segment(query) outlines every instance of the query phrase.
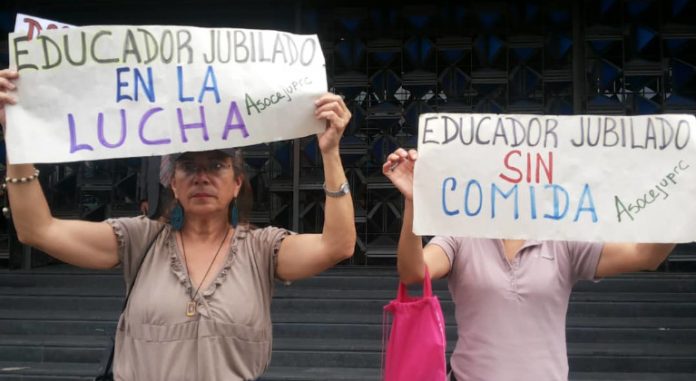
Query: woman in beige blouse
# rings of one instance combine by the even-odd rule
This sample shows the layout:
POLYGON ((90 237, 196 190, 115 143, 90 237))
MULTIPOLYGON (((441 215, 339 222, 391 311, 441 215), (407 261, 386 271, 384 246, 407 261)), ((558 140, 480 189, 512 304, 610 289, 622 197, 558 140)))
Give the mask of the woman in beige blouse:
MULTIPOLYGON (((109 269, 122 264, 127 284, 130 284, 147 249, 151 247, 141 266, 127 306, 118 323, 113 374, 117 380, 245 380, 258 378, 268 366, 271 350, 270 304, 274 279, 292 281, 312 276, 352 256, 356 237, 352 203, 338 149, 340 138, 351 116, 340 96, 326 93, 316 101, 315 118, 326 121, 327 129, 318 136, 324 167, 326 198, 324 224, 322 234, 293 234, 282 228, 251 229, 246 221, 241 203, 248 191, 240 155, 232 150, 193 152, 170 156, 174 164, 170 185, 177 202, 169 225, 143 217, 111 219, 101 223, 58 219, 52 216, 32 165, 7 165, 8 189, 15 227, 20 240, 70 264, 91 269, 109 269)), ((3 69, 0 73, 0 124, 5 125, 4 104, 15 104, 14 95, 16 72, 3 69)))

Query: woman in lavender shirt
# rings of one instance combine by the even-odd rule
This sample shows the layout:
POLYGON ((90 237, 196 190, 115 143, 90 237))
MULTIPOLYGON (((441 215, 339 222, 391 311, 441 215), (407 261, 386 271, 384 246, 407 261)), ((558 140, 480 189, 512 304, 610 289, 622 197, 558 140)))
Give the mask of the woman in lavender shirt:
POLYGON ((414 150, 399 149, 388 156, 382 171, 404 196, 405 206, 402 229, 398 246, 398 269, 401 280, 408 284, 422 282, 426 265, 432 279, 447 277, 454 303, 458 334, 457 344, 450 360, 452 370, 450 380, 464 381, 475 380, 568 380, 568 368, 565 337, 565 320, 571 289, 578 280, 601 278, 627 272, 656 269, 674 248, 674 244, 629 244, 465 238, 437 236, 423 248, 421 237, 412 233, 413 213, 413 168, 419 154, 414 150))

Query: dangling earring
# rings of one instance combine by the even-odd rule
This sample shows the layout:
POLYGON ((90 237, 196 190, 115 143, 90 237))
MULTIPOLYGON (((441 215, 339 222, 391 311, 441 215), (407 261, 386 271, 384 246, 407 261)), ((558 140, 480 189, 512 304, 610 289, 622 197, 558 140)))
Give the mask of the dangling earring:
POLYGON ((176 199, 175 204, 170 213, 170 223, 173 229, 178 231, 182 229, 184 222, 184 212, 182 207, 178 200, 176 199))
POLYGON ((236 198, 235 198, 232 203, 232 207, 230 210, 230 222, 231 224, 235 229, 238 224, 239 220, 239 214, 237 206, 236 198))

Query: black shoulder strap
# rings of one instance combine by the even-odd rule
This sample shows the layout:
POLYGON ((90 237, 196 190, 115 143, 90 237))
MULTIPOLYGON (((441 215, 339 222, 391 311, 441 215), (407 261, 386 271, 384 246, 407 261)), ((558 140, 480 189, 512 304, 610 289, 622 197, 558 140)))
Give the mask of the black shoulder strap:
MULTIPOLYGON (((115 342, 112 340, 110 351, 109 351, 107 356, 100 361, 100 368, 97 376, 93 379, 96 381, 114 381, 112 369, 115 347, 115 342)), ((136 279, 145 258, 152 247, 166 226, 164 224, 152 241, 148 245, 139 263, 135 274, 132 280, 121 309, 121 315, 127 306, 129 297, 135 284, 136 279)))
POLYGON ((167 225, 163 225, 158 232, 152 241, 148 245, 146 249, 141 258, 135 273, 132 279, 128 289, 121 309, 121 314, 125 310, 131 293, 134 286, 141 267, 147 255, 154 244, 166 226, 167 225))

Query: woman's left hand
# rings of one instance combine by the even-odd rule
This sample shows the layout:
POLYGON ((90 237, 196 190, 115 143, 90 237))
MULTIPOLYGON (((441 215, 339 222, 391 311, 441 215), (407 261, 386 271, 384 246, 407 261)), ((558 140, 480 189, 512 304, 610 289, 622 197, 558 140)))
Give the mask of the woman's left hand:
POLYGON ((317 135, 320 149, 322 153, 328 153, 338 148, 340 140, 347 125, 351 118, 351 114, 344 102, 341 96, 327 92, 315 101, 315 118, 326 121, 326 131, 317 135))

